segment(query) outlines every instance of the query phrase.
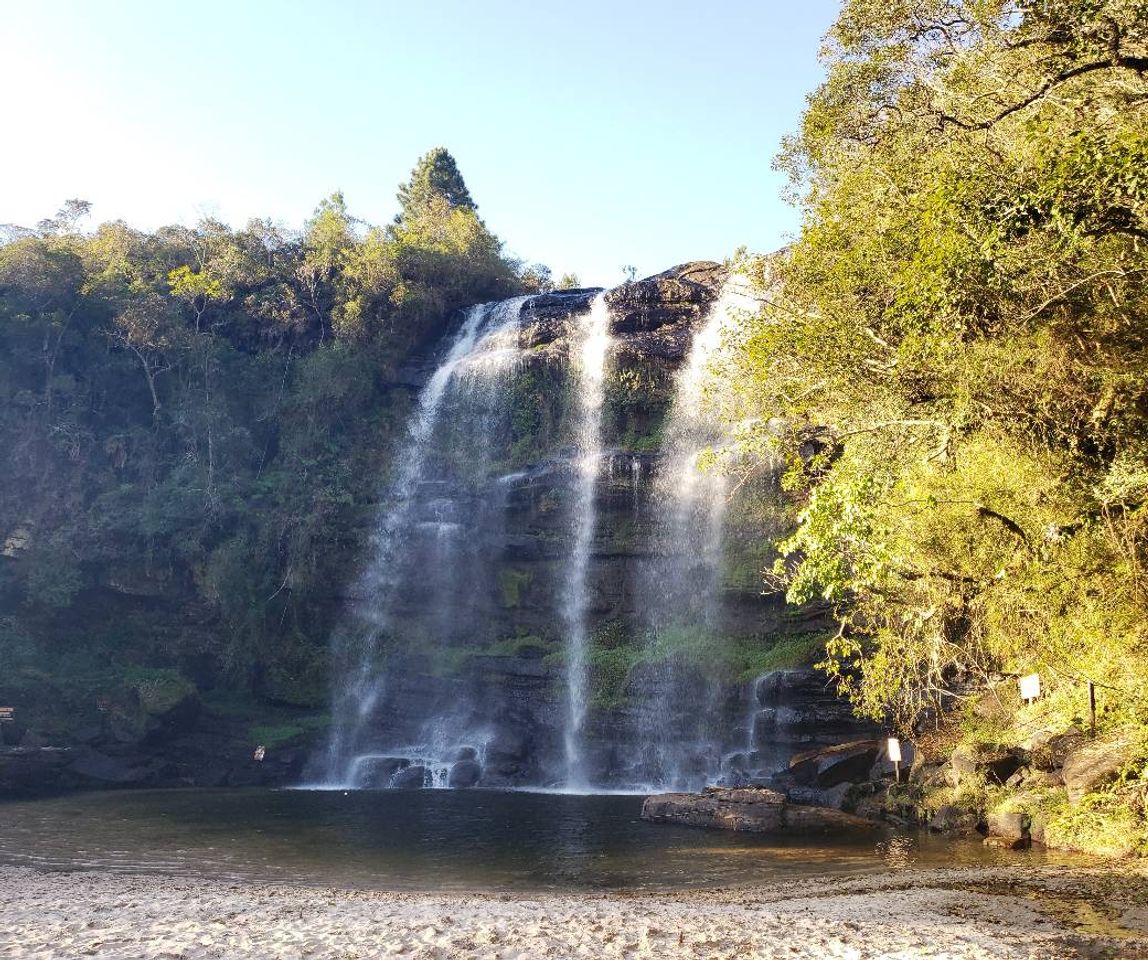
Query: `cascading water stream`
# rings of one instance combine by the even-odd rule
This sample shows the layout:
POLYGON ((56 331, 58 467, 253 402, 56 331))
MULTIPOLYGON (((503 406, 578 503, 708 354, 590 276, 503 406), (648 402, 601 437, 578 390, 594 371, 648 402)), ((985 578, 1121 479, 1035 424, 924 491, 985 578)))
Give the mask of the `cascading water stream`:
POLYGON ((380 638, 390 627, 403 576, 408 573, 406 556, 412 536, 421 528, 433 527, 434 549, 440 551, 440 565, 452 550, 451 538, 458 528, 439 511, 432 522, 415 517, 416 492, 430 480, 427 467, 433 440, 442 419, 444 403, 453 388, 465 393, 461 406, 467 406, 473 446, 486 454, 490 445, 483 442, 492 422, 487 386, 505 372, 517 352, 510 343, 525 297, 471 307, 447 354, 422 389, 397 461, 398 471, 386 498, 390 505, 382 514, 370 543, 370 559, 353 593, 359 600, 343 628, 337 632, 333 642, 336 676, 343 678, 333 697, 333 725, 321 781, 329 786, 358 786, 353 777, 363 759, 374 756, 363 743, 364 732, 383 695, 384 674, 378 663, 380 638))
POLYGON ((712 365, 720 352, 724 329, 732 322, 743 298, 726 288, 711 308, 703 326, 695 333, 686 361, 674 379, 674 392, 664 429, 662 449, 653 486, 654 556, 644 566, 640 583, 643 616, 655 665, 647 676, 648 689, 639 716, 640 760, 638 778, 652 788, 696 788, 715 774, 720 761, 720 746, 708 741, 712 732, 706 726, 716 715, 715 705, 696 702, 712 696, 712 689, 697 689, 677 667, 676 648, 702 643, 719 629, 723 546, 723 526, 728 494, 727 478, 720 469, 704 469, 699 460, 706 451, 719 451, 725 440, 722 421, 709 396, 716 383, 712 365))
POLYGON ((604 401, 606 362, 610 347, 609 317, 605 293, 596 296, 580 324, 576 343, 577 361, 574 455, 575 481, 570 507, 573 537, 561 606, 561 614, 567 639, 566 665, 567 713, 564 735, 567 789, 584 789, 588 786, 582 747, 583 732, 588 706, 590 628, 588 620, 590 593, 588 574, 596 520, 595 491, 602 459, 601 443, 602 411, 604 401))

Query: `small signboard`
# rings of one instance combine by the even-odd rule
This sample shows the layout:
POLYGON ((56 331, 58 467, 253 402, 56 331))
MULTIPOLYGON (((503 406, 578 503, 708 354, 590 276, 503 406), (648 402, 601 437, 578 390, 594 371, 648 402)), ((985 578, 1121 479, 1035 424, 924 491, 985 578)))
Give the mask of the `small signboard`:
POLYGON ((1027 703, 1031 702, 1040 697, 1041 691, 1040 676, 1036 673, 1019 678, 1020 697, 1027 703))
POLYGON ((14 716, 15 708, 11 706, 0 706, 0 722, 9 722, 14 720, 14 716))
POLYGON ((887 742, 887 750, 888 758, 894 762, 902 762, 902 757, 901 746, 898 738, 890 737, 887 742))

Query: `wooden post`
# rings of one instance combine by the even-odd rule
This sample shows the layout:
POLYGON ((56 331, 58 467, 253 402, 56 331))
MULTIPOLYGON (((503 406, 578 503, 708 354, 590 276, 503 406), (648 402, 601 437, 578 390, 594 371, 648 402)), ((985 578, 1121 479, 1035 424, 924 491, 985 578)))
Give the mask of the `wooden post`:
POLYGON ((1096 737, 1096 699, 1095 684, 1092 680, 1088 680, 1089 714, 1090 712, 1090 732, 1093 739, 1096 737))

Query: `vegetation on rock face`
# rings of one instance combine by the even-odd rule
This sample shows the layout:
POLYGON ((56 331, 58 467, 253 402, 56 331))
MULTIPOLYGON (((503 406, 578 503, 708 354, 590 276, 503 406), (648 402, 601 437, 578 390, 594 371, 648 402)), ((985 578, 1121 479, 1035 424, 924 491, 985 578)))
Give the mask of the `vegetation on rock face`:
MULTIPOLYGON (((1087 715, 1086 680, 1098 683, 1101 729, 1148 725, 1148 6, 1136 0, 862 2, 847 0, 824 49, 828 74, 779 160, 805 213, 800 238, 784 255, 748 266, 764 285, 780 280, 734 361, 745 402, 762 425, 756 439, 788 462, 785 484, 800 504, 796 529, 771 575, 796 603, 820 596, 836 604, 843 628, 828 648, 827 665, 864 713, 907 730, 1003 676, 1040 672, 1058 725, 1087 715)), ((1019 738, 1020 704, 1005 719, 1003 736, 1019 738)), ((1143 817, 1143 792, 1124 798, 1143 817)))
POLYGON ((404 366, 439 342, 458 307, 520 293, 522 265, 508 259, 480 219, 451 155, 440 148, 424 157, 400 192, 402 210, 392 226, 371 229, 351 216, 341 193, 324 200, 299 234, 259 220, 237 231, 211 219, 143 234, 118 221, 81 231, 88 205, 77 200, 34 229, 10 228, 0 253, 0 598, 5 614, 0 623, 0 691, 19 686, 21 703, 37 701, 28 686, 49 681, 37 669, 53 663, 53 682, 146 665, 167 670, 139 683, 145 703, 177 694, 186 675, 201 684, 225 683, 278 703, 318 706, 326 702, 325 643, 347 575, 413 395, 404 366))

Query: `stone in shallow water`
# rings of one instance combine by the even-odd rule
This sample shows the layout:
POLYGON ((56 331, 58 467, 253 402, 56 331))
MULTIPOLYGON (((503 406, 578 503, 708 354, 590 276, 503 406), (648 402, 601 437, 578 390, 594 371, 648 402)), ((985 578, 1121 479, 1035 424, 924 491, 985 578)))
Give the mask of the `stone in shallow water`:
POLYGON ((469 788, 477 785, 481 778, 482 772, 481 764, 472 759, 463 759, 453 764, 449 771, 448 784, 450 788, 469 788))
POLYGON ((827 833, 877 829, 879 824, 837 810, 789 803, 784 794, 765 788, 708 788, 701 794, 666 794, 649 796, 643 804, 641 818, 650 821, 755 833, 827 833))

